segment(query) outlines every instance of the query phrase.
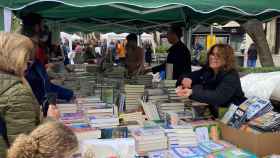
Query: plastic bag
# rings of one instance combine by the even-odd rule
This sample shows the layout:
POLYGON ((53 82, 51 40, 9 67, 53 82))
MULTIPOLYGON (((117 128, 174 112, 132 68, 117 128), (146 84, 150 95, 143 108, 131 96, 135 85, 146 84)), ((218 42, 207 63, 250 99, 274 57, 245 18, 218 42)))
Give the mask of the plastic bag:
POLYGON ((270 99, 272 93, 277 86, 280 86, 280 72, 272 72, 270 73, 260 73, 250 74, 245 76, 241 78, 241 82, 242 88, 244 92, 246 97, 251 97, 255 96, 266 99, 270 99))

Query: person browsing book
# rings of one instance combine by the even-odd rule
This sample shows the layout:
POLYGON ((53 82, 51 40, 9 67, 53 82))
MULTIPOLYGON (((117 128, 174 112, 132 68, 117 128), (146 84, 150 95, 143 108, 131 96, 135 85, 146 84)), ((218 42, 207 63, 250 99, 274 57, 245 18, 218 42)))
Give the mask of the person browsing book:
POLYGON ((7 158, 68 158, 72 156, 78 149, 78 142, 77 138, 71 129, 61 123, 53 121, 49 121, 39 126, 28 135, 24 134, 19 135, 14 142, 11 147, 8 151, 8 155, 7 158))
POLYGON ((242 90, 239 75, 235 67, 235 63, 234 52, 230 45, 224 44, 215 44, 209 51, 207 57, 207 61, 206 65, 199 70, 182 76, 178 79, 176 92, 178 96, 186 96, 194 100, 201 102, 206 103, 210 105, 210 110, 212 114, 215 118, 219 118, 219 107, 228 107, 232 103, 236 105, 239 105, 246 100, 246 99, 242 90))

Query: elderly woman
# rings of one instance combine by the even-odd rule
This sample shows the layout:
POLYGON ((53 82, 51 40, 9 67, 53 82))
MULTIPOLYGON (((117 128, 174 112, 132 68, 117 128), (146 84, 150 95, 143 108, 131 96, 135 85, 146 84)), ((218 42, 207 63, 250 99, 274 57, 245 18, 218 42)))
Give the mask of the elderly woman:
MULTIPOLYGON (((0 32, 0 158, 5 157, 5 151, 13 141, 18 134, 28 133, 34 129, 40 122, 40 107, 28 83, 24 78, 24 74, 27 67, 27 63, 30 58, 34 56, 34 47, 32 41, 28 38, 24 36, 18 34, 6 33, 0 32)), ((52 105, 49 111, 49 116, 55 116, 52 110, 53 106, 52 105)))
POLYGON ((207 61, 206 65, 202 69, 183 76, 177 81, 177 96, 186 96, 194 100, 201 102, 206 103, 210 105, 210 110, 214 117, 219 117, 219 107, 228 107, 232 103, 236 105, 239 105, 246 100, 246 99, 242 90, 239 75, 235 67, 234 52, 232 48, 228 45, 224 44, 217 44, 212 47, 209 51, 207 57, 207 61))

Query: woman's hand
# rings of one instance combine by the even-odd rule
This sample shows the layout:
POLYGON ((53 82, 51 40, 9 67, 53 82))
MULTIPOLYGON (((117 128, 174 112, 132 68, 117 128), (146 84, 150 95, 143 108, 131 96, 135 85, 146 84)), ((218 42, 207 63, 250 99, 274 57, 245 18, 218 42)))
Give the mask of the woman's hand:
POLYGON ((176 88, 176 92, 177 96, 184 97, 190 97, 192 94, 192 89, 186 88, 182 88, 184 87, 180 86, 176 88))
POLYGON ((50 104, 48 109, 47 116, 53 118, 57 120, 60 118, 60 113, 58 109, 55 105, 51 104, 50 104))
POLYGON ((184 78, 181 83, 182 87, 182 88, 186 88, 190 89, 192 84, 192 80, 189 78, 184 78))

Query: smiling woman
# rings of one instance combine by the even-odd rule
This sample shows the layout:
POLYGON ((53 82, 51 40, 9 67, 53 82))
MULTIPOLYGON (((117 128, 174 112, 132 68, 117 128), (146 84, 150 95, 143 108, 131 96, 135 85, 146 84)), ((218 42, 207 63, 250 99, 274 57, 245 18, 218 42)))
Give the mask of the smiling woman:
POLYGON ((217 44, 212 47, 209 51, 207 57, 207 63, 202 69, 183 76, 178 80, 177 85, 178 86, 177 91, 177 96, 186 96, 194 100, 205 103, 209 104, 211 112, 214 117, 219 117, 219 107, 228 107, 232 103, 236 105, 239 105, 246 100, 246 99, 242 90, 240 80, 238 73, 235 68, 235 62, 234 58, 233 49, 229 45, 223 44, 217 44))

